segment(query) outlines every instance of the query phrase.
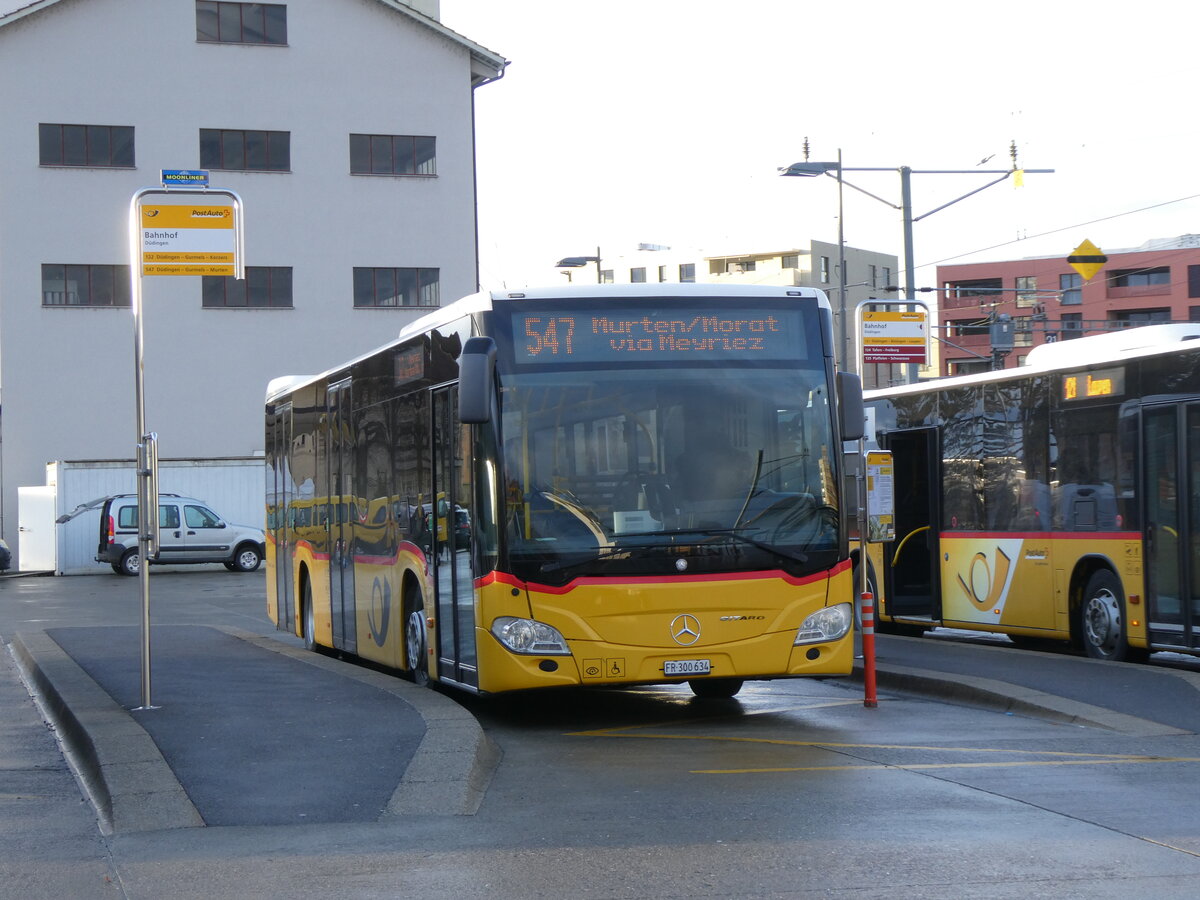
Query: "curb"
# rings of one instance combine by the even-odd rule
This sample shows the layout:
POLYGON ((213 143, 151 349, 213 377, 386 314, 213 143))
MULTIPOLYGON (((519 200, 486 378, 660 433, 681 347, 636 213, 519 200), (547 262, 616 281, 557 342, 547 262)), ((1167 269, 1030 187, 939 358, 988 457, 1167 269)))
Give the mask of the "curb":
POLYGON ((452 815, 474 815, 477 811, 500 759, 500 751, 485 734, 475 718, 451 699, 429 688, 418 686, 399 677, 348 663, 310 651, 290 646, 268 637, 231 627, 210 626, 259 647, 358 681, 390 694, 412 706, 425 722, 426 733, 388 804, 383 817, 417 814, 452 815))
POLYGON ((204 826, 204 821, 147 732, 73 661, 71 657, 44 632, 16 634, 11 645, 14 657, 44 715, 57 733, 67 759, 96 810, 102 833, 108 835, 117 832, 135 832, 204 826))
MULTIPOLYGON (((998 680, 897 666, 881 665, 876 663, 877 685, 891 690, 925 696, 944 702, 981 707, 1016 715, 1023 715, 1076 726, 1098 728, 1132 736, 1184 735, 1190 732, 1152 721, 998 680)), ((861 660, 856 660, 851 679, 861 682, 863 675, 861 660)))
MULTIPOLYGON (((65 756, 97 814, 101 832, 106 835, 206 826, 204 821, 149 734, 45 632, 24 632, 14 635, 9 649, 30 691, 59 739, 65 756)), ((276 640, 232 627, 208 626, 258 647, 369 685, 410 705, 422 717, 427 731, 379 820, 408 815, 472 815, 478 810, 501 756, 473 716, 452 700, 430 689, 416 686, 392 676, 286 645, 276 640)))

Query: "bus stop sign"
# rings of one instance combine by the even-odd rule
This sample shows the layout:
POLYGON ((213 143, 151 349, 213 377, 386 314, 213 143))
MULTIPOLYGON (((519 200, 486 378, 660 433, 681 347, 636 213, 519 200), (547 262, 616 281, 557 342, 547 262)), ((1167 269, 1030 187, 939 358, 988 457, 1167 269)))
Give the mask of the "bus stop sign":
POLYGON ((913 311, 870 311, 862 313, 861 324, 862 363, 903 364, 914 364, 924 365, 928 363, 928 311, 923 308, 913 311))

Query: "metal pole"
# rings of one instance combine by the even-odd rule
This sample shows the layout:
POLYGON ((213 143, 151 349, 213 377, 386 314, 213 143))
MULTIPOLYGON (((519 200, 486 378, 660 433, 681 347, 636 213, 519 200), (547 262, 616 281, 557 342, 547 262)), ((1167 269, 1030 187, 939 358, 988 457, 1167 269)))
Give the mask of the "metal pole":
MULTIPOLYGON (((899 169, 901 177, 901 199, 903 223, 903 237, 905 265, 905 299, 910 301, 915 298, 915 266, 913 240, 913 218, 911 184, 911 167, 903 166, 899 169)), ((917 366, 909 363, 905 368, 905 383, 913 383, 917 381, 917 366)), ((904 308, 911 311, 911 305, 904 308)))
MULTIPOLYGON (((864 694, 864 707, 877 708, 876 687, 876 657, 874 641, 874 601, 869 590, 868 565, 868 524, 866 486, 866 434, 858 440, 858 470, 856 474, 857 512, 859 536, 859 582, 854 588, 859 601, 856 605, 859 610, 863 660, 864 694)), ((866 300, 855 306, 855 362, 861 383, 865 370, 865 355, 862 322, 862 314, 866 300)))
MULTIPOLYGON (((845 269, 844 209, 843 198, 842 152, 839 147, 837 161, 838 201, 839 220, 838 229, 839 263, 839 311, 840 333, 840 352, 843 359, 852 352, 847 340, 847 318, 848 314, 846 290, 847 280, 845 269)), ((859 371, 860 381, 863 374, 859 371)))
POLYGON ((149 470, 146 442, 146 423, 144 385, 144 340, 142 314, 142 276, 140 264, 140 202, 143 192, 137 192, 131 202, 130 221, 131 304, 134 318, 136 468, 139 526, 138 532, 139 580, 141 607, 141 709, 152 709, 151 696, 150 601, 149 530, 148 525, 152 502, 157 504, 157 497, 148 497, 152 479, 143 473, 149 470))
POLYGON ((599 246, 597 246, 596 251, 597 281, 598 284, 603 283, 601 267, 601 250, 599 246))

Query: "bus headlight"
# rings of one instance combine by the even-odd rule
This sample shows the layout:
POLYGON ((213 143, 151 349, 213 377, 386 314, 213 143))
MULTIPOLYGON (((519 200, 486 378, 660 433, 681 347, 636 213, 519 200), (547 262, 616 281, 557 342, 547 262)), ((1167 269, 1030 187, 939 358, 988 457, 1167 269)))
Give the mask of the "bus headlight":
POLYGON ((535 620, 511 617, 500 617, 495 619, 491 627, 491 633, 508 649, 514 653, 532 655, 571 655, 566 640, 555 628, 535 620))
POLYGON ((842 638, 851 628, 853 619, 852 605, 848 603, 842 603, 834 606, 824 608, 807 617, 798 631, 793 645, 832 641, 842 638))

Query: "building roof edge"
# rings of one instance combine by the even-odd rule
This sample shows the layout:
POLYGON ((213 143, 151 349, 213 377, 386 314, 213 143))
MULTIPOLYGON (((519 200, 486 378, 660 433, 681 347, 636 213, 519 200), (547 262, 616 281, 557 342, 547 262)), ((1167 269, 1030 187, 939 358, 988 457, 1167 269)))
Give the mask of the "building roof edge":
MULTIPOLYGON (((420 25, 436 32, 452 42, 461 46, 467 50, 473 62, 478 63, 494 74, 485 80, 500 77, 509 61, 501 55, 490 50, 445 26, 439 21, 421 13, 400 0, 377 0, 382 4, 420 25)), ((34 1, 5 13, 0 13, 0 28, 55 5, 62 0, 32 0, 34 1)))

